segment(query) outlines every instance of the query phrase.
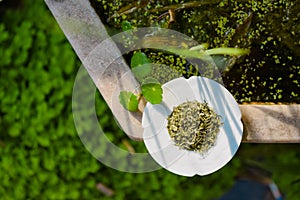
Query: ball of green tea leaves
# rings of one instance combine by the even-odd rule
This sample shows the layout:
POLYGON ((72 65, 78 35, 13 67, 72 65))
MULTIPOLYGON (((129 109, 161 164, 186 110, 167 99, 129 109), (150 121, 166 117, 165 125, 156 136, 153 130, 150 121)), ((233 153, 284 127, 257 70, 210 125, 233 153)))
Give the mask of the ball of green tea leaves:
POLYGON ((216 141, 220 128, 222 124, 220 118, 222 117, 216 113, 206 102, 202 103, 195 101, 189 101, 181 104, 176 107, 174 107, 172 112, 168 118, 168 123, 167 128, 170 136, 173 140, 176 146, 180 147, 179 148, 193 151, 197 151, 201 153, 206 153, 211 147, 215 145, 216 141))

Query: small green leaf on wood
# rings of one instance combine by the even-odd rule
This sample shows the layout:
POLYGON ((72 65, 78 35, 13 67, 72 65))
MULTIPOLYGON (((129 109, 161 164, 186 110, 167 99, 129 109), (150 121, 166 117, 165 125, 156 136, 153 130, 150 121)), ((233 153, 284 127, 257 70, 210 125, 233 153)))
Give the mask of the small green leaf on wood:
POLYGON ((144 80, 141 87, 142 93, 146 100, 151 103, 153 104, 157 104, 161 103, 162 99, 162 95, 163 91, 161 85, 157 79, 149 77, 144 80))
POLYGON ((127 91, 121 91, 119 95, 119 100, 121 104, 126 109, 130 111, 134 111, 133 112, 138 110, 138 96, 137 96, 131 92, 127 91))
POLYGON ((131 68, 136 68, 134 67, 142 66, 146 64, 150 64, 151 62, 144 53, 140 52, 136 52, 136 54, 135 52, 131 59, 131 68))

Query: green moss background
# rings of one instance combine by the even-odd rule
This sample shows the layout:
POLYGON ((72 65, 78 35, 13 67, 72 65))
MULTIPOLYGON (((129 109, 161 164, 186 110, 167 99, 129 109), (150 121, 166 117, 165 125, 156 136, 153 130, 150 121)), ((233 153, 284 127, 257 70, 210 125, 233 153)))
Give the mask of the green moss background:
MULTIPOLYGON (((0 126, 0 200, 37 199, 132 199, 192 199, 212 199, 220 196, 231 187, 234 182, 234 177, 243 167, 245 161, 251 161, 273 172, 273 177, 275 181, 289 199, 297 199, 300 195, 299 189, 300 185, 299 180, 300 152, 299 145, 259 144, 242 144, 235 158, 223 168, 210 176, 188 178, 175 175, 163 169, 151 173, 135 174, 120 172, 107 167, 92 157, 87 151, 81 142, 75 129, 72 114, 72 89, 76 73, 81 64, 74 52, 43 1, 34 1, 26 0, 17 2, 13 7, 4 7, 6 0, 0 2, 0 26, 0 126), (114 190, 114 196, 108 197, 96 188, 99 182, 114 190)), ((96 95, 96 105, 100 123, 104 128, 109 138, 116 144, 124 148, 122 141, 127 141, 138 151, 145 151, 143 143, 134 142, 129 139, 119 130, 100 95, 96 95)))

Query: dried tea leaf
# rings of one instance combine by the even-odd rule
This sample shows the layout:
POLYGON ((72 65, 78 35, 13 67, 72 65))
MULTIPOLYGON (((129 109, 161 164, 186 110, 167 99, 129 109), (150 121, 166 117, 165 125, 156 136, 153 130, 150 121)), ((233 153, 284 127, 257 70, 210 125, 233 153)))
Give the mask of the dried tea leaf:
POLYGON ((173 111, 168 118, 168 126, 167 124, 168 131, 175 144, 176 145, 183 149, 194 151, 199 151, 197 152, 203 153, 207 152, 211 147, 215 145, 216 139, 220 129, 221 123, 220 117, 206 102, 202 103, 195 101, 191 102, 186 102, 174 107, 173 111))

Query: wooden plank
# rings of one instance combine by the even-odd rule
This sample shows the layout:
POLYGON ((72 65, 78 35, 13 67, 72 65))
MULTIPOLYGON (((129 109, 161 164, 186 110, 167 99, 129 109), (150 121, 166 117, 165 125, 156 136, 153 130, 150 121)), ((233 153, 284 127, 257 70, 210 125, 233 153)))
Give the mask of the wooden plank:
POLYGON ((242 120, 244 125, 244 129, 243 142, 264 143, 300 143, 300 104, 280 105, 255 105, 252 104, 248 105, 239 105, 242 113, 242 120))
POLYGON ((124 90, 133 91, 139 91, 139 85, 132 74, 130 69, 123 58, 121 53, 117 46, 110 38, 106 31, 105 27, 90 4, 88 0, 59 0, 45 0, 45 1, 76 53, 98 89, 113 113, 119 124, 127 135, 134 139, 141 139, 143 130, 141 124, 141 113, 133 113, 126 110, 118 101, 119 92, 124 90))

